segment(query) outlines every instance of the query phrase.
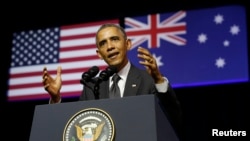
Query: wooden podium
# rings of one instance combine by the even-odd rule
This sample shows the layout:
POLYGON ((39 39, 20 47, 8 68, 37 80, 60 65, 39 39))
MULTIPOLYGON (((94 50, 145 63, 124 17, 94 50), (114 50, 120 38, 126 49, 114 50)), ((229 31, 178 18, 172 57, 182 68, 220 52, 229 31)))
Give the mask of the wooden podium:
POLYGON ((153 95, 143 95, 141 96, 134 96, 122 98, 114 99, 105 99, 85 101, 69 102, 65 103, 55 104, 37 105, 35 108, 31 131, 30 136, 30 141, 72 141, 69 139, 64 139, 64 134, 66 125, 67 125, 72 117, 84 109, 93 108, 101 109, 102 110, 109 114, 114 124, 114 140, 117 141, 177 141, 179 140, 174 131, 165 114, 157 97, 153 95))

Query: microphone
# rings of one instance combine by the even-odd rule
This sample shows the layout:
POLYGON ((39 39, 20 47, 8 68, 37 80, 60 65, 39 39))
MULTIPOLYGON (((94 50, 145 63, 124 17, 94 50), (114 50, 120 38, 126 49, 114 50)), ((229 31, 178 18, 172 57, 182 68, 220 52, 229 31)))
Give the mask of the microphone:
POLYGON ((108 67, 104 70, 100 72, 99 76, 96 81, 97 83, 101 83, 100 82, 108 80, 110 76, 111 76, 115 73, 117 73, 117 68, 113 66, 110 66, 108 67))
POLYGON ((91 67, 88 71, 83 73, 82 75, 82 79, 79 81, 83 84, 85 84, 85 82, 87 82, 91 81, 93 77, 97 75, 99 71, 99 68, 96 66, 92 66, 94 67, 91 67))
POLYGON ((115 73, 117 72, 117 68, 113 66, 110 66, 108 67, 104 70, 100 72, 99 77, 97 77, 93 79, 92 80, 91 82, 95 84, 94 87, 94 89, 92 89, 95 97, 95 99, 99 99, 99 84, 103 81, 104 81, 108 80, 110 76, 111 76, 115 73))

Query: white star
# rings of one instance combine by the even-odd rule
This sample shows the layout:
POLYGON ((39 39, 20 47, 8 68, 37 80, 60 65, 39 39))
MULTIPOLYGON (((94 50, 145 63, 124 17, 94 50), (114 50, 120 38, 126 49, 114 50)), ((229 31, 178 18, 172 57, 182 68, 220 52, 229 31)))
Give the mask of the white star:
POLYGON ((223 16, 219 14, 217 14, 214 18, 214 22, 217 24, 221 24, 224 20, 223 16))
POLYGON ((224 46, 227 47, 231 44, 230 43, 228 40, 225 40, 223 43, 224 46))
POLYGON ((216 64, 217 68, 223 68, 226 64, 225 59, 224 59, 220 57, 217 59, 216 58, 215 66, 216 64))
POLYGON ((165 64, 161 61, 162 57, 163 56, 159 56, 157 57, 154 53, 153 56, 156 60, 156 62, 158 66, 159 67, 164 65, 165 64))
POLYGON ((199 36, 198 34, 198 41, 201 43, 205 43, 207 39, 207 35, 203 33, 202 32, 199 36))
POLYGON ((234 25, 230 27, 230 31, 232 35, 237 35, 240 31, 239 26, 235 25, 234 25))

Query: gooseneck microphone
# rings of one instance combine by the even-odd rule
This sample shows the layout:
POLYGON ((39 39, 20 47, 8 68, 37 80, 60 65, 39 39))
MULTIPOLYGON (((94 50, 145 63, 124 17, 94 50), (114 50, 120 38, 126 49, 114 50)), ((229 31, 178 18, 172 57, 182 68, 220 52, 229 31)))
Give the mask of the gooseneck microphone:
POLYGON ((105 70, 104 70, 100 72, 99 76, 92 80, 94 81, 91 81, 95 84, 94 87, 93 94, 94 92, 95 99, 99 99, 99 84, 103 81, 107 81, 109 78, 111 76, 115 73, 117 72, 117 68, 112 66, 107 67, 105 70))
POLYGON ((94 77, 98 74, 99 70, 100 69, 96 66, 92 66, 94 67, 91 67, 88 71, 83 73, 82 76, 82 80, 81 78, 80 83, 85 84, 86 82, 90 82, 92 79, 94 77))
POLYGON ((95 99, 99 99, 99 84, 103 81, 107 81, 111 75, 112 76, 115 73, 117 73, 117 68, 113 66, 108 66, 105 70, 101 71, 98 77, 94 77, 99 73, 99 68, 96 66, 92 66, 94 67, 91 67, 88 71, 83 73, 82 76, 82 80, 81 78, 80 83, 92 90, 94 94, 95 98, 95 99), (94 87, 90 85, 89 86, 87 82, 93 83, 94 85, 94 87))
POLYGON ((100 72, 99 77, 98 76, 96 81, 98 81, 95 83, 99 83, 103 81, 107 81, 109 78, 111 76, 115 73, 117 73, 117 68, 113 66, 110 66, 108 67, 104 70, 100 72))

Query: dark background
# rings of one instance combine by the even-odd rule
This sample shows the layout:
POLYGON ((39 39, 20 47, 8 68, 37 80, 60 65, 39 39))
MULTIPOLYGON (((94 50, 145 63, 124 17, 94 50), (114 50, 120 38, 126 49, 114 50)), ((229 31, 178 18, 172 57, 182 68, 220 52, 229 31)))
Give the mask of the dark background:
MULTIPOLYGON (((185 10, 208 8, 233 4, 239 4, 245 6, 247 10, 247 21, 249 25, 249 6, 247 6, 247 0, 229 0, 225 1, 221 0, 204 2, 205 1, 183 0, 151 0, 147 2, 140 1, 112 0, 107 1, 83 1, 78 3, 62 2, 55 4, 47 2, 40 3, 38 2, 34 3, 30 2, 26 4, 22 2, 15 2, 2 5, 1 20, 1 44, 2 67, 1 84, 1 106, 0 110, 1 116, 1 136, 6 140, 12 140, 25 141, 29 140, 30 132, 32 124, 33 114, 35 106, 41 104, 47 104, 48 100, 27 101, 13 102, 7 102, 6 94, 8 81, 8 71, 10 63, 11 41, 13 32, 29 29, 34 29, 46 27, 52 27, 70 24, 98 21, 103 20, 117 18, 123 19, 124 17, 166 12, 171 12, 184 9, 185 10)), ((247 137, 250 134, 248 120, 250 119, 248 115, 250 111, 250 88, 249 81, 245 83, 229 84, 225 84, 184 88, 175 88, 176 93, 181 102, 184 114, 184 125, 185 140, 188 141, 220 140, 229 139, 226 137, 211 137, 212 129, 226 130, 247 131, 247 137)), ((77 100, 77 98, 72 98, 65 101, 72 101, 77 100)), ((235 140, 242 140, 238 137, 234 137, 235 140)), ((41 77, 42 75, 42 67, 41 69, 41 77)), ((41 83, 41 90, 43 88, 41 83)))

